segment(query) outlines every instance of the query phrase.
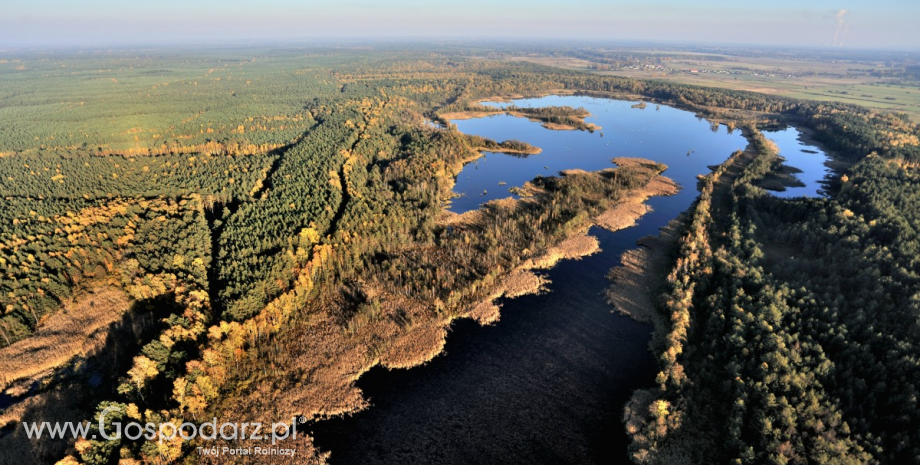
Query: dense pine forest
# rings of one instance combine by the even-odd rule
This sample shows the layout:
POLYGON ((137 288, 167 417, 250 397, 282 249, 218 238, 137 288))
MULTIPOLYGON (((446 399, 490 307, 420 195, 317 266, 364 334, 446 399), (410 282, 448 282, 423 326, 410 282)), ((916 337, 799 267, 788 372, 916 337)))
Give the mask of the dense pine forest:
MULTIPOLYGON (((410 367, 441 351, 446 325, 494 295, 502 278, 588 225, 589 218, 646 184, 666 168, 654 165, 536 178, 519 205, 488 204, 473 223, 444 219, 456 173, 485 149, 532 154, 534 148, 520 141, 491 141, 458 133, 441 115, 483 109, 476 101, 492 97, 562 93, 640 99, 696 111, 703 118, 745 129, 750 145, 700 180, 700 197, 686 217, 678 250, 657 309, 665 318, 652 343, 661 368, 653 388, 636 392, 623 415, 635 463, 918 463, 920 457, 920 176, 920 128, 903 115, 878 113, 855 106, 591 74, 489 58, 489 52, 316 49, 242 49, 158 52, 31 53, 2 61, 0 72, 0 351, 31 340, 56 340, 42 328, 74 313, 86 301, 115 323, 106 341, 66 356, 64 368, 0 373, 0 388, 21 401, 0 414, 0 441, 4 463, 119 463, 201 462, 196 441, 80 440, 75 443, 30 441, 18 425, 21 419, 91 420, 96 412, 115 406, 111 421, 199 421, 242 411, 267 420, 305 414, 312 421, 366 406, 353 381, 372 365, 410 367), (757 182, 782 168, 782 160, 757 129, 778 123, 807 128, 845 164, 823 198, 780 199, 766 194, 757 182), (101 354, 126 344, 118 339, 131 339, 137 351, 109 360, 101 354), (101 295, 125 295, 123 308, 103 308, 101 295)), ((590 131, 583 109, 512 109, 539 120, 590 131)), ((305 433, 296 439, 305 460, 322 463, 326 456, 305 433)))

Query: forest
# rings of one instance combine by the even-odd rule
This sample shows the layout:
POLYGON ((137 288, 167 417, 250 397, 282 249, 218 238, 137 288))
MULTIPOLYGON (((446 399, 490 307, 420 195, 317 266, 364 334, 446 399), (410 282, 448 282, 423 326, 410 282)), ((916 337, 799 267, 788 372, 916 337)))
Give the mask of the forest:
POLYGON ((858 162, 844 175, 832 199, 778 199, 755 185, 756 181, 782 165, 774 149, 759 135, 752 138, 749 158, 739 152, 700 183, 701 195, 686 226, 675 265, 668 278, 667 290, 661 297, 660 310, 670 321, 656 342, 661 367, 656 388, 636 392, 623 418, 632 439, 631 456, 638 463, 913 463, 918 456, 916 389, 918 381, 918 266, 915 222, 917 173, 897 150, 888 157, 840 151, 858 162))
MULTIPOLYGON (((920 407, 917 403, 920 324, 920 173, 920 129, 906 117, 847 105, 562 70, 529 63, 485 59, 449 50, 381 50, 253 49, 145 53, 25 54, 0 64, 0 300, 0 353, 40 333, 42 326, 111 288, 127 295, 132 307, 111 311, 163 313, 146 325, 135 351, 104 367, 92 363, 97 352, 79 353, 52 373, 0 376, 0 388, 22 401, 0 412, 2 463, 206 462, 193 442, 120 441, 30 442, 16 425, 21 418, 43 418, 57 396, 71 395, 92 379, 105 379, 66 415, 88 421, 107 406, 136 421, 185 421, 246 411, 258 419, 330 417, 367 406, 353 380, 373 365, 416 366, 441 351, 451 319, 473 316, 501 290, 501 280, 587 227, 592 216, 618 203, 659 175, 666 167, 651 165, 535 178, 522 202, 489 204, 473 217, 451 222, 444 213, 458 171, 485 150, 532 155, 539 150, 521 141, 495 141, 459 134, 444 115, 472 111, 511 111, 540 121, 588 131, 584 108, 487 108, 477 102, 494 97, 561 93, 637 99, 689 109, 708 119, 745 129, 750 145, 700 180, 700 197, 686 216, 678 252, 657 309, 664 317, 652 344, 661 368, 653 388, 636 392, 623 414, 635 463, 914 463, 920 455, 920 407), (757 185, 783 163, 757 129, 790 123, 813 131, 814 137, 851 165, 823 198, 778 199, 757 185)), ((310 462, 323 463, 328 456, 304 433, 297 444, 310 462)))

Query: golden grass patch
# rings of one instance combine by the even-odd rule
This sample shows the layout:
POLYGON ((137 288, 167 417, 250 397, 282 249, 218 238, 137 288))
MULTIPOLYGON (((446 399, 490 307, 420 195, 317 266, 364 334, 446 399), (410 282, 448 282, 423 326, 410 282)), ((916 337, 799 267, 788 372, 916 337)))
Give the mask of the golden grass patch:
MULTIPOLYGON (((638 218, 652 210, 645 202, 649 197, 674 195, 681 189, 675 182, 668 178, 661 176, 657 176, 644 186, 632 191, 630 196, 596 217, 595 224, 611 231, 615 231, 635 225, 638 218)), ((620 158, 612 159, 620 168, 631 167, 640 167, 644 165, 656 165, 654 161, 638 158, 620 158)))
POLYGON ((125 293, 117 288, 107 286, 98 289, 93 293, 82 296, 79 300, 66 303, 62 310, 50 316, 42 323, 31 337, 17 342, 0 350, 0 388, 7 389, 15 382, 26 386, 30 385, 32 380, 54 370, 78 355, 83 355, 91 353, 103 345, 106 339, 108 326, 119 320, 130 307, 131 301, 125 293))
POLYGON ((649 322, 655 324, 656 328, 663 328, 665 324, 655 306, 659 286, 670 270, 671 261, 670 257, 679 237, 680 224, 678 220, 674 220, 661 230, 659 236, 647 236, 637 241, 641 247, 628 250, 620 256, 621 265, 611 269, 607 276, 612 282, 605 292, 608 303, 613 306, 615 310, 641 322, 649 322))

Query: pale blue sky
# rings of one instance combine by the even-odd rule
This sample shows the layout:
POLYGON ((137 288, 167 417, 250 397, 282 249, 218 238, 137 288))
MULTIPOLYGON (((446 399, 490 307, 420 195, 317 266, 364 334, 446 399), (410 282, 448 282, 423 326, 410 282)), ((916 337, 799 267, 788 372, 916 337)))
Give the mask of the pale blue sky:
POLYGON ((362 0, 318 1, 270 0, 163 0, 141 4, 130 0, 36 0, 24 1, 0 0, 0 48, 40 45, 124 45, 166 43, 217 43, 253 40, 298 40, 319 37, 407 37, 482 38, 486 37, 623 39, 709 43, 769 44, 815 47, 837 44, 857 48, 891 47, 920 49, 920 0, 807 0, 731 1, 715 0, 632 2, 613 0, 525 0, 505 1, 463 0, 448 2, 413 0, 374 1, 362 0))

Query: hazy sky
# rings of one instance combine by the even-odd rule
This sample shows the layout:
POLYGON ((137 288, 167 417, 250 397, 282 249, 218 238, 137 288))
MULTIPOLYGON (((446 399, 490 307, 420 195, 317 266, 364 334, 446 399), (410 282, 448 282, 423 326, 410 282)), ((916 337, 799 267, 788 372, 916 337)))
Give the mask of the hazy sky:
POLYGON ((95 45, 111 46, 164 43, 216 43, 255 40, 297 40, 318 37, 445 37, 593 38, 718 43, 793 45, 807 47, 835 45, 860 48, 889 47, 920 49, 920 0, 773 0, 756 2, 748 0, 711 0, 639 2, 612 0, 523 0, 505 1, 469 0, 439 1, 403 0, 381 1, 358 0, 306 1, 282 0, 162 0, 144 3, 128 0, 0 0, 0 47, 95 45))

